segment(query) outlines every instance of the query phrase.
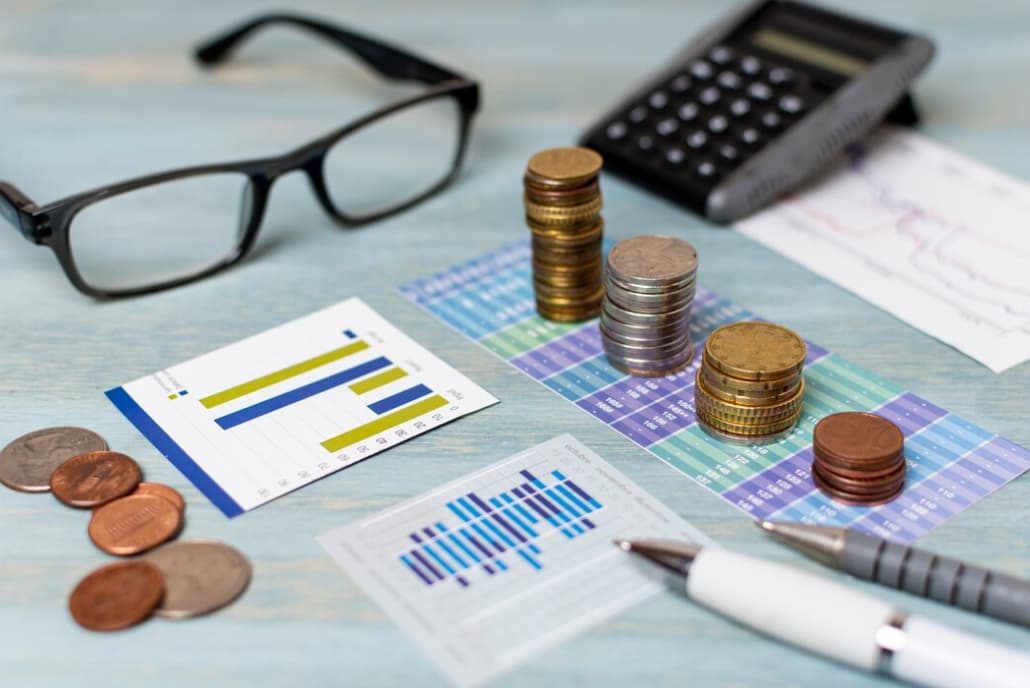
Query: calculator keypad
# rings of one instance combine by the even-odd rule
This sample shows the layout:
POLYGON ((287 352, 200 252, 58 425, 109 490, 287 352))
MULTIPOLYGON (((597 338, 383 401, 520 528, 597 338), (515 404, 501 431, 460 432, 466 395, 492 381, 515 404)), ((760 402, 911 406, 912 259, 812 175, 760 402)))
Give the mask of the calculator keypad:
POLYGON ((726 46, 715 46, 703 56, 688 63, 683 70, 633 104, 616 119, 608 123, 604 133, 609 143, 633 157, 646 158, 684 183, 701 188, 709 188, 755 153, 825 96, 808 85, 805 77, 788 68, 726 46))

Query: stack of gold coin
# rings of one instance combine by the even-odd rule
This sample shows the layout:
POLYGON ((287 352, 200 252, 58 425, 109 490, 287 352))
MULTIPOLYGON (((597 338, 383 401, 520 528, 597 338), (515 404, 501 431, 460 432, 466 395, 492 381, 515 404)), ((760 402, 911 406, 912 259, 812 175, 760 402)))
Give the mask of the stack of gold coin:
POLYGON ((590 319, 598 314, 602 296, 602 243, 603 223, 600 213, 602 203, 598 176, 603 162, 600 155, 589 149, 574 147, 545 149, 530 157, 524 177, 524 203, 527 223, 532 234, 534 288, 538 313, 547 319, 563 322, 574 322, 590 319))
POLYGON ((723 326, 712 332, 707 339, 701 363, 696 376, 695 403, 697 417, 702 426, 712 434, 723 439, 751 443, 775 440, 791 432, 801 415, 804 391, 803 366, 807 350, 803 339, 787 328, 770 323, 746 321, 723 326))
POLYGON ((693 347, 689 332, 689 320, 695 289, 695 279, 698 262, 696 250, 690 243, 672 237, 654 235, 635 237, 621 241, 611 249, 607 257, 600 325, 603 346, 609 362, 616 368, 636 376, 658 376, 672 373, 688 365, 693 356, 693 347))

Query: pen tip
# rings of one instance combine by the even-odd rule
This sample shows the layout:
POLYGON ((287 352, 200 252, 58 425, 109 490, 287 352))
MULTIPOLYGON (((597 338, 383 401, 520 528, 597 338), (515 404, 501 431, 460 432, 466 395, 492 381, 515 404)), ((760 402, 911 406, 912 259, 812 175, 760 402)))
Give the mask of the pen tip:
POLYGON ((776 529, 776 525, 774 522, 766 520, 755 521, 756 526, 766 531, 770 532, 774 532, 776 529))
POLYGON ((628 552, 632 550, 632 542, 625 539, 617 538, 612 541, 615 545, 624 551, 628 552))

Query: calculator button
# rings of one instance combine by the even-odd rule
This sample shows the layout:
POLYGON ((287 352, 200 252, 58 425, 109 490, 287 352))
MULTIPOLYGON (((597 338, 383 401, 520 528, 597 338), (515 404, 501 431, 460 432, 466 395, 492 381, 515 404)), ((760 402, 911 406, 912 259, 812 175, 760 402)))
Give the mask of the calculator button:
POLYGON ((715 46, 709 53, 709 59, 713 62, 720 65, 725 65, 732 61, 734 55, 732 49, 726 46, 715 46))
POLYGON ((710 161, 702 161, 696 168, 697 176, 708 179, 714 177, 717 171, 715 164, 710 161))
POLYGON ((641 152, 648 153, 654 150, 655 146, 655 141, 650 135, 642 135, 637 140, 637 147, 641 152))
POLYGON ((665 159, 670 165, 677 166, 682 165, 686 159, 686 154, 681 148, 670 148, 665 154, 665 159))
POLYGON ((804 103, 802 99, 796 95, 792 94, 788 94, 780 98, 778 105, 782 111, 788 114, 796 114, 800 112, 804 109, 804 103))
POLYGON ((729 109, 731 114, 737 117, 742 117, 747 115, 751 109, 751 105, 749 101, 743 98, 737 98, 730 104, 729 109))
POLYGON ((762 125, 768 129, 778 129, 782 124, 782 118, 775 112, 770 111, 763 114, 761 120, 762 125))
POLYGON ((689 69, 691 74, 696 78, 703 81, 710 80, 714 75, 714 69, 711 64, 702 60, 699 60, 692 63, 689 69))
POLYGON ((668 103, 668 96, 662 91, 657 91, 649 95, 648 102, 651 107, 656 110, 662 110, 668 103))
POLYGON ((699 149, 705 146, 708 141, 708 136, 703 130, 697 130, 689 135, 686 139, 686 144, 693 149, 699 149))
POLYGON ((700 109, 696 103, 691 102, 685 104, 679 108, 678 115, 685 123, 696 119, 699 114, 700 109))
POLYGON ((662 136, 668 136, 676 132, 679 128, 679 124, 677 120, 673 118, 667 118, 662 120, 657 124, 656 129, 657 133, 662 136))
POLYGON ((725 144, 719 148, 719 156, 724 160, 728 162, 736 162, 739 158, 739 152, 737 148, 729 144, 725 144))
POLYGON ((704 105, 709 106, 715 104, 720 99, 721 93, 717 87, 707 87, 698 94, 698 100, 704 105))
POLYGON ((639 124, 645 121, 648 116, 648 110, 643 106, 639 106, 630 111, 628 118, 633 124, 639 124))
POLYGON ((741 131, 739 137, 740 141, 746 145, 753 146, 760 142, 761 136, 757 129, 750 127, 741 131))
POLYGON ((794 71, 783 67, 776 67, 771 69, 768 75, 768 80, 775 85, 786 85, 793 81, 795 77, 794 71))
POLYGON ((613 141, 618 141, 623 139, 629 131, 626 124, 620 121, 616 121, 608 126, 606 130, 606 134, 609 139, 613 141))
POLYGON ((758 58, 749 55, 744 57, 740 60, 739 67, 744 73, 750 76, 755 76, 762 72, 762 63, 758 58))
POLYGON ((728 127, 729 123, 727 117, 720 115, 716 115, 708 120, 708 127, 711 132, 716 133, 724 132, 728 127))
POLYGON ((684 74, 676 77, 670 82, 669 87, 672 92, 677 93, 684 93, 689 89, 692 83, 690 77, 684 74))
POLYGON ((723 87, 732 90, 736 90, 741 88, 742 80, 740 76, 734 72, 730 71, 725 71, 720 73, 717 79, 717 83, 723 87))
POLYGON ((769 100, 773 95, 770 87, 766 84, 762 82, 754 82, 748 87, 747 92, 749 96, 756 100, 765 101, 769 100))

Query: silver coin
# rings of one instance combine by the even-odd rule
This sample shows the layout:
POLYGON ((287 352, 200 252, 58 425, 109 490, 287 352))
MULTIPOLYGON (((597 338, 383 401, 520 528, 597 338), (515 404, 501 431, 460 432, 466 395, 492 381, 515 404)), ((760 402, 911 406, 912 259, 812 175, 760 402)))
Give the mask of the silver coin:
POLYGON ((691 273, 685 277, 680 281, 666 285, 656 285, 641 284, 634 282, 625 282, 616 277, 606 266, 605 276, 612 287, 626 291, 630 291, 643 294, 659 294, 677 292, 694 286, 696 281, 696 273, 691 273))
POLYGON ((625 324, 645 326, 661 326, 669 322, 682 319, 689 320, 692 304, 683 305, 678 309, 660 313, 642 313, 625 309, 615 304, 610 299, 605 298, 602 303, 605 313, 611 318, 625 324))
POLYGON ((231 603, 245 590, 251 578, 252 570, 250 563, 238 550, 226 544, 211 540, 194 539, 168 543, 146 554, 143 558, 158 567, 162 572, 165 583, 165 596, 155 612, 159 616, 171 619, 183 619, 210 613, 231 603))
POLYGON ((675 335, 682 335, 689 332, 689 323, 688 319, 669 320, 655 326, 648 326, 629 324, 613 319, 602 310, 600 322, 601 329, 616 338, 653 340, 669 338, 675 335))
POLYGON ((693 358, 693 345, 691 344, 683 353, 683 355, 663 361, 656 361, 616 355, 606 352, 609 363, 616 368, 634 375, 644 374, 648 376, 656 376, 663 375, 678 371, 688 365, 693 358))
POLYGON ((675 342, 681 342, 689 336, 688 328, 684 327, 664 330, 651 330, 640 332, 626 332, 612 327, 610 322, 606 324, 602 315, 602 319, 598 326, 603 337, 616 343, 639 347, 660 347, 673 344, 675 342))
POLYGON ((607 263, 613 275, 622 282, 654 286, 680 282, 688 274, 696 271, 698 262, 697 253, 693 246, 687 242, 670 236, 654 235, 646 235, 625 239, 614 246, 609 253, 607 263))
POLYGON ((13 489, 28 492, 46 492, 50 490, 49 480, 54 470, 67 459, 87 452, 108 450, 108 444, 101 436, 87 429, 76 427, 53 427, 38 430, 17 438, 0 450, 0 482, 13 489))
POLYGON ((607 299, 626 310, 639 313, 663 313, 677 310, 692 303, 694 294, 693 289, 686 293, 668 294, 650 294, 646 295, 614 289, 608 284, 606 288, 607 299))

